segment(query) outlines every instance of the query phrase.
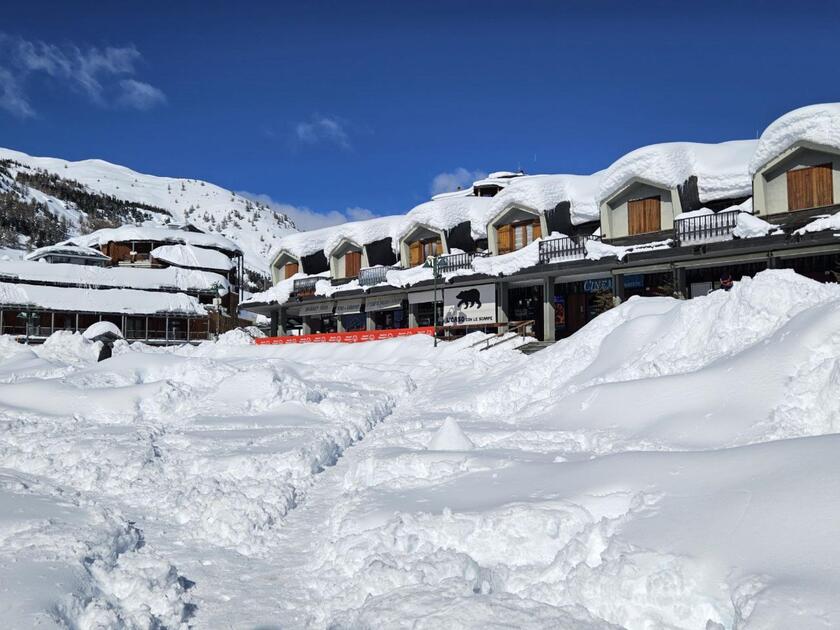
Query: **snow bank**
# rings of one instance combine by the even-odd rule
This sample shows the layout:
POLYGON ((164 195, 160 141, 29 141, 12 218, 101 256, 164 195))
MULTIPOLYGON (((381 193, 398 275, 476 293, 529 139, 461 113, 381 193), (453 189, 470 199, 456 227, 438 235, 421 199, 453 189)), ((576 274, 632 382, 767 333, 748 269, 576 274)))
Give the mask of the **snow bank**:
POLYGON ((88 340, 93 340, 100 336, 105 335, 118 339, 122 338, 122 334, 119 328, 111 322, 105 321, 100 321, 89 326, 82 334, 83 337, 88 340))
POLYGON ((840 212, 839 212, 832 215, 820 217, 810 222, 801 228, 797 229, 793 234, 802 234, 827 230, 840 230, 840 212))
POLYGON ((223 253, 219 251, 190 245, 169 245, 155 248, 150 253, 150 257, 181 267, 216 270, 227 272, 235 267, 236 263, 223 253))
POLYGON ((697 176, 700 201, 707 202, 722 199, 748 196, 752 195, 752 179, 748 168, 758 142, 754 140, 741 140, 712 144, 679 142, 650 145, 631 152, 616 161, 605 171, 597 193, 598 203, 610 197, 630 182, 635 177, 671 189, 681 185, 692 176, 697 176))
POLYGON ((798 143, 805 142, 840 150, 840 103, 827 103, 807 106, 788 112, 771 123, 761 135, 749 165, 750 174, 753 175, 770 161, 798 143))
POLYGON ((540 242, 544 239, 537 239, 523 248, 509 253, 496 256, 479 257, 473 258, 472 267, 476 272, 496 276, 513 274, 524 268, 536 266, 539 262, 539 251, 540 242))
POLYGON ((779 227, 751 214, 741 212, 737 217, 737 222, 735 227, 732 232, 733 236, 737 238, 752 238, 763 237, 772 234, 780 234, 784 232, 779 227))

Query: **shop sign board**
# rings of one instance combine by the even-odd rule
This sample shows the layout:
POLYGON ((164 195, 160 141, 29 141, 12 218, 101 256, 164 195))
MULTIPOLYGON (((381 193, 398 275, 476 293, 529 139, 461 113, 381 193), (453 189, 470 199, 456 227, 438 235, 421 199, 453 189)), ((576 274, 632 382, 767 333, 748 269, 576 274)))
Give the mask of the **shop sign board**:
POLYGON ((613 291, 613 281, 611 277, 607 278, 591 279, 585 280, 583 286, 585 293, 598 293, 606 291, 613 291))
POLYGON ((490 284, 462 287, 444 288, 443 310, 443 326, 486 325, 494 324, 496 320, 495 285, 490 284))

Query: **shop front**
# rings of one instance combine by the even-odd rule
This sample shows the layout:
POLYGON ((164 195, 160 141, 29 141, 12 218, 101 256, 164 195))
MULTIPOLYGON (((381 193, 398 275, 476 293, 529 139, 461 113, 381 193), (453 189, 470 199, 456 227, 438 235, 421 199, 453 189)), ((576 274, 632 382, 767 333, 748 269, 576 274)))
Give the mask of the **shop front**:
POLYGON ((702 267, 694 267, 685 269, 685 297, 690 298, 700 297, 720 288, 722 278, 729 276, 736 282, 745 277, 752 277, 767 268, 766 260, 759 261, 724 264, 702 267))
POLYGON ((535 322, 524 332, 529 335, 543 341, 544 326, 543 289, 542 284, 528 286, 515 286, 508 289, 508 317, 510 321, 518 322, 529 321, 535 322))
POLYGON ((435 292, 431 290, 419 291, 408 293, 407 299, 412 321, 412 326, 417 327, 434 326, 436 321, 441 326, 443 319, 443 289, 437 290, 437 318, 435 318, 435 292))
POLYGON ((604 277, 583 280, 579 281, 555 284, 554 304, 555 324, 555 338, 560 339, 570 336, 579 330, 598 315, 613 307, 615 303, 614 282, 612 277, 604 277))
POLYGON ((407 311, 404 307, 405 297, 404 293, 399 295, 369 297, 366 301, 366 311, 373 324, 372 329, 376 330, 399 329, 408 327, 407 311))
POLYGON ((364 300, 360 298, 359 299, 343 300, 336 301, 335 315, 340 326, 340 332, 350 332, 366 330, 366 316, 363 311, 364 300))
POLYGON ((335 304, 334 302, 322 302, 314 304, 305 304, 300 307, 300 316, 304 324, 303 329, 305 334, 328 333, 337 331, 337 324, 333 311, 335 304))

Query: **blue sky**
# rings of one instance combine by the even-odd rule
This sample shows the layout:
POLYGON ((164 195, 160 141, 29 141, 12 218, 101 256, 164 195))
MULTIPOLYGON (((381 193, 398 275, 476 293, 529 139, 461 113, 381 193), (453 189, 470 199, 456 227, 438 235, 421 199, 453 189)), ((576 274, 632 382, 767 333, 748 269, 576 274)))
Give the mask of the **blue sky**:
POLYGON ((670 140, 713 141, 754 137, 780 113, 805 104, 840 100, 836 83, 840 5, 826 2, 478 2, 277 2, 258 4, 168 2, 103 3, 93 11, 87 3, 11 3, 5 6, 0 33, 0 145, 35 154, 77 159, 97 157, 155 174, 199 178, 320 213, 298 212, 307 227, 337 220, 337 212, 352 217, 403 212, 429 197, 435 182, 456 182, 476 172, 522 168, 528 172, 592 173, 637 146, 670 140))

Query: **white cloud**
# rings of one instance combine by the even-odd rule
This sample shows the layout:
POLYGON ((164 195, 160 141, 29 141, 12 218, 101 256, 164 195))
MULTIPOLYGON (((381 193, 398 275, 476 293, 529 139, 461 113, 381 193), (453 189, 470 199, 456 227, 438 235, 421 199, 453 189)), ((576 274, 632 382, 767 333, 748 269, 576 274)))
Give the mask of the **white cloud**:
POLYGON ((343 125, 337 118, 328 116, 314 115, 309 121, 298 123, 295 127, 295 136, 298 142, 311 145, 325 143, 330 144, 334 144, 344 149, 350 149, 351 147, 349 136, 343 125))
POLYGON ((130 79, 120 80, 120 87, 123 93, 118 97, 118 102, 126 107, 130 107, 141 110, 146 110, 158 105, 166 102, 166 96, 161 90, 147 83, 130 79))
POLYGON ((33 76, 44 75, 83 94, 92 102, 103 107, 115 105, 140 109, 146 109, 165 102, 165 96, 161 90, 148 83, 135 80, 136 66, 143 57, 133 45, 121 47, 91 47, 83 48, 73 45, 60 46, 40 41, 33 41, 0 33, 0 58, 5 59, 7 76, 0 76, 1 89, 0 106, 18 116, 35 115, 24 89, 25 82, 33 76), (16 86, 15 98, 9 97, 9 85, 16 86))
POLYGON ((337 211, 319 212, 304 206, 297 206, 276 201, 266 194, 257 194, 244 191, 237 191, 237 194, 250 199, 264 203, 269 207, 290 217, 299 230, 305 231, 317 229, 347 222, 372 218, 376 215, 370 210, 358 207, 351 207, 342 212, 337 211))
POLYGON ((0 107, 12 114, 21 118, 25 118, 34 116, 34 111, 30 105, 23 92, 19 83, 13 74, 4 68, 0 67, 0 107))
POLYGON ((459 167, 452 171, 440 173, 433 178, 430 188, 431 195, 434 195, 446 192, 450 192, 465 188, 471 185, 474 181, 485 178, 487 174, 479 170, 471 171, 463 167, 459 167))

